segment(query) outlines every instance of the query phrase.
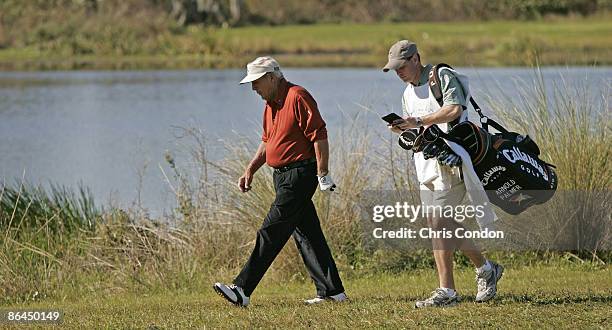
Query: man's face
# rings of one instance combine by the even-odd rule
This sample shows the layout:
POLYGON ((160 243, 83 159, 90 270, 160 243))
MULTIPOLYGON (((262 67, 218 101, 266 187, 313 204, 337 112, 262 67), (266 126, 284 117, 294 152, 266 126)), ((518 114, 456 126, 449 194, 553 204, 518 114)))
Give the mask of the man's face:
POLYGON ((416 54, 412 56, 406 60, 402 66, 395 70, 399 78, 403 81, 407 83, 414 83, 412 84, 418 83, 419 67, 417 58, 416 54))
POLYGON ((252 89, 258 94, 265 100, 271 102, 275 94, 276 85, 274 82, 274 78, 271 73, 267 73, 267 74, 252 82, 252 89))

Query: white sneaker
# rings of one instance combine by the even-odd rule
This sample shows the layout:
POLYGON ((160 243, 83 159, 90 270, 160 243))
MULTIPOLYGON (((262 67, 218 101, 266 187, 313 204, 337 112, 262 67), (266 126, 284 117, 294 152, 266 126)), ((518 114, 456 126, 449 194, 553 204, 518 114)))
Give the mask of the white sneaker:
POLYGON ((430 297, 424 300, 420 301, 416 301, 414 306, 415 308, 438 307, 452 307, 458 304, 460 299, 458 294, 456 293, 452 296, 448 295, 446 291, 440 288, 438 288, 432 292, 430 297))
POLYGON ((237 306, 244 307, 248 306, 250 301, 249 297, 245 295, 242 288, 235 285, 234 284, 228 285, 221 283, 215 283, 213 286, 214 290, 221 296, 233 304, 237 306))
POLYGON ((491 270, 487 271, 488 272, 477 273, 476 277, 477 285, 477 293, 475 301, 478 302, 485 302, 490 300, 494 298, 497 292, 497 286, 498 282, 503 275, 504 267, 494 262, 490 261, 491 266, 491 270))
POLYGON ((327 301, 338 302, 343 302, 347 300, 349 300, 348 299, 347 295, 343 292, 338 294, 330 296, 324 297, 318 296, 314 298, 303 301, 308 305, 312 305, 322 303, 327 301))

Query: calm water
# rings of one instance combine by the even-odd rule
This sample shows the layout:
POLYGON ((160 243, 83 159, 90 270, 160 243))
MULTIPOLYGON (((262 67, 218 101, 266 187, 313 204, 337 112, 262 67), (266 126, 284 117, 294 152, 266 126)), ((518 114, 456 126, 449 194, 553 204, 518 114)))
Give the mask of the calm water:
MULTIPOLYGON (((247 85, 241 86, 237 83, 243 76, 243 70, 201 71, 89 72, 70 72, 0 73, 0 178, 7 182, 17 181, 24 175, 29 182, 46 184, 50 182, 73 186, 80 182, 91 188, 99 203, 115 202, 127 207, 136 200, 140 181, 143 205, 156 214, 171 208, 174 200, 158 166, 168 169, 163 159, 165 150, 178 151, 180 147, 176 137, 176 127, 201 127, 211 139, 228 137, 233 129, 258 139, 263 102, 247 85)), ((287 79, 307 88, 315 97, 332 136, 345 117, 363 110, 363 105, 374 110, 361 116, 363 121, 379 122, 378 117, 391 111, 401 113, 400 97, 404 87, 394 74, 372 69, 285 69, 287 79)), ((484 103, 485 95, 498 95, 501 90, 513 97, 517 95, 517 86, 531 86, 535 76, 532 69, 510 68, 468 68, 460 70, 469 75, 476 97, 484 103)), ((604 90, 609 92, 612 81, 612 68, 548 68, 543 70, 546 85, 560 84, 587 86, 600 98, 604 90)), ((385 128, 381 121, 381 126, 371 125, 382 132, 385 128)))

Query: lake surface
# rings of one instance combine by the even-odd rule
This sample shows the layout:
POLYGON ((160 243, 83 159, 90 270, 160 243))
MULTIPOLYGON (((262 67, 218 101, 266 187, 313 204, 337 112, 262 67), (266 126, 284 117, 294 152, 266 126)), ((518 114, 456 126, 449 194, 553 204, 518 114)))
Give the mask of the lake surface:
MULTIPOLYGON (((178 152, 177 127, 197 127, 203 129, 210 140, 232 136, 231 131, 238 131, 257 140, 260 134, 263 101, 246 85, 237 84, 244 74, 244 70, 192 70, 188 71, 0 72, 0 179, 8 183, 19 182, 23 175, 30 182, 37 184, 55 183, 75 187, 81 182, 92 190, 99 204, 115 203, 126 208, 136 200, 140 190, 142 204, 155 215, 174 207, 173 197, 158 166, 169 169, 164 160, 164 151, 178 152)), ((401 113, 400 98, 405 85, 393 74, 374 69, 288 69, 283 70, 288 80, 303 86, 315 97, 332 136, 346 118, 361 111, 361 121, 379 122, 378 117, 392 111, 401 113), (364 106, 372 110, 364 112, 364 106)), ((535 76, 533 68, 460 68, 471 80, 471 89, 484 108, 486 95, 499 95, 501 91, 513 98, 517 97, 521 87, 532 89, 535 76)), ((596 102, 600 102, 604 93, 609 93, 612 80, 612 67, 543 68, 543 77, 547 86, 588 87, 596 102)), ((211 141, 212 156, 217 158, 221 156, 211 141)), ((386 128, 382 122, 380 126, 372 125, 383 132, 386 128)))

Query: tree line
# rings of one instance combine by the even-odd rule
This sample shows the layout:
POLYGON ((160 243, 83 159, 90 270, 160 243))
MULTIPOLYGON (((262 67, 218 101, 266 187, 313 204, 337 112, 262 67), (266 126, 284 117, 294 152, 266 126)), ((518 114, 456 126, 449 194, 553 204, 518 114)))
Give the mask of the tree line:
POLYGON ((54 9, 64 9, 68 15, 72 11, 84 11, 88 15, 95 15, 100 12, 113 12, 120 16, 130 16, 131 13, 144 10, 166 16, 180 26, 195 24, 218 26, 301 24, 346 22, 366 23, 385 22, 436 21, 486 20, 493 19, 536 19, 550 15, 577 15, 586 16, 609 11, 612 7, 612 0, 415 0, 382 0, 376 1, 358 0, 194 0, 4 0, 0 2, 0 22, 4 22, 16 13, 23 15, 45 16, 45 10, 54 9))

